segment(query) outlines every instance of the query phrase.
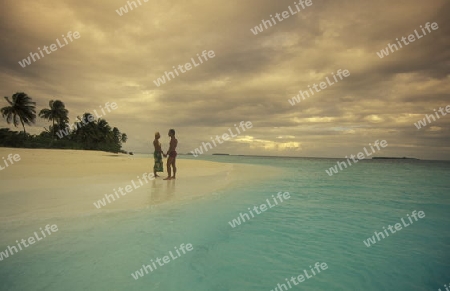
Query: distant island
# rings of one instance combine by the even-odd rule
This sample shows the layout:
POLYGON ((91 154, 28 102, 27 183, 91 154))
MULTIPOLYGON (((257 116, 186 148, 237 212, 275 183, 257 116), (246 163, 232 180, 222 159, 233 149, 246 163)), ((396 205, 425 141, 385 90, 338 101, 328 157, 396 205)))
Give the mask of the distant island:
POLYGON ((229 156, 229 154, 223 153, 214 153, 211 155, 220 155, 229 156))
POLYGON ((372 157, 372 159, 403 159, 416 160, 420 160, 416 158, 400 157, 372 157))

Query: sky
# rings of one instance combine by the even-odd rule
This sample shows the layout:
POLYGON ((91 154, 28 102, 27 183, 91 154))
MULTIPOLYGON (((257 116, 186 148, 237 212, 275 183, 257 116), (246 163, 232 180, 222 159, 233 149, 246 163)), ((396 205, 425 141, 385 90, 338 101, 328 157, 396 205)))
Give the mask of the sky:
MULTIPOLYGON (((135 0, 136 6, 126 12, 118 10, 128 4, 122 0, 34 0, 4 0, 0 20, 0 94, 11 97, 15 92, 26 92, 37 104, 37 111, 47 107, 51 99, 65 102, 71 122, 78 116, 115 101, 118 108, 103 116, 111 126, 117 127, 129 137, 123 149, 137 153, 151 153, 154 132, 161 131, 163 150, 168 148, 167 130, 174 127, 179 142, 178 153, 188 153, 217 135, 221 136, 242 121, 250 121, 253 126, 210 150, 205 154, 217 153, 340 158, 360 151, 377 140, 386 140, 388 146, 377 152, 378 156, 408 157, 450 160, 450 116, 441 116, 418 129, 415 123, 450 103, 450 2, 442 0, 421 1, 417 0, 380 1, 358 0, 313 0, 298 12, 293 1, 278 0, 216 1, 197 0, 175 1, 135 0), (339 71, 348 70, 350 75, 294 105, 288 101, 300 92, 331 77, 339 71), (380 58, 379 51, 413 33, 419 32, 414 41, 380 58), (174 68, 190 62, 192 68, 157 86, 154 81, 174 68), (40 58, 23 67, 19 62, 58 41, 65 46, 55 46, 40 58), (274 17, 273 25, 255 35, 252 30, 264 20, 269 20, 274 17), (214 56, 201 64, 197 57, 204 51, 214 51, 214 56), (438 24, 438 29, 423 33, 421 29, 428 22, 438 24), (65 41, 63 36, 79 32, 79 38, 65 41), (287 11, 286 18, 275 15, 287 11), (296 14, 289 13, 290 6, 296 14)), ((36 124, 26 131, 38 133, 52 123, 38 117, 36 124)), ((14 127, 1 118, 0 127, 14 127)), ((7 106, 6 100, 1 99, 0 107, 7 106)))

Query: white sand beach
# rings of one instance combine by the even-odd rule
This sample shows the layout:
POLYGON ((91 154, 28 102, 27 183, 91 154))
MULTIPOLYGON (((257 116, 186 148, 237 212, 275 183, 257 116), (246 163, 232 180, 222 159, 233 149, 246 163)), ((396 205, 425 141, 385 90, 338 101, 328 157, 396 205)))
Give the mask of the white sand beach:
POLYGON ((43 219, 53 217, 90 215, 101 212, 148 208, 152 208, 161 203, 172 203, 205 197, 211 198, 226 187, 275 175, 279 172, 273 168, 239 164, 229 164, 195 160, 177 159, 178 174, 176 180, 165 181, 161 179, 168 173, 158 173, 163 177, 145 182, 142 175, 152 173, 153 158, 94 151, 0 148, 0 158, 7 158, 9 154, 20 154, 20 160, 6 167, 1 159, 3 168, 0 172, 0 200, 0 220, 5 223, 27 219, 43 219), (132 180, 137 187, 129 187, 130 192, 122 191, 126 195, 114 194, 114 189, 124 188, 128 185, 132 185, 132 180), (106 194, 110 194, 110 202, 97 208, 94 203, 104 198, 106 194))

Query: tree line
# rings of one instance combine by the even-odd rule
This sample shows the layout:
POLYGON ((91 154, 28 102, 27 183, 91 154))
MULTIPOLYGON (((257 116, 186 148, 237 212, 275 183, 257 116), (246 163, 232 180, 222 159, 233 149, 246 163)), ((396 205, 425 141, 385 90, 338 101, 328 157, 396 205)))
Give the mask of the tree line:
POLYGON ((8 124, 13 124, 15 127, 22 126, 23 132, 12 131, 8 128, 0 128, 0 146, 7 147, 38 148, 73 149, 88 150, 98 150, 112 152, 116 153, 120 152, 127 153, 121 149, 123 143, 127 142, 127 134, 121 133, 117 127, 111 127, 106 120, 102 118, 94 119, 92 114, 88 113, 84 113, 81 118, 77 116, 77 120, 71 128, 69 125, 69 112, 62 101, 58 100, 49 100, 49 107, 42 109, 36 116, 36 102, 33 102, 31 97, 23 92, 17 92, 10 98, 5 96, 8 105, 0 109, 1 114, 8 124), (53 123, 38 135, 31 135, 26 132, 25 125, 30 126, 35 124, 37 116, 53 123))

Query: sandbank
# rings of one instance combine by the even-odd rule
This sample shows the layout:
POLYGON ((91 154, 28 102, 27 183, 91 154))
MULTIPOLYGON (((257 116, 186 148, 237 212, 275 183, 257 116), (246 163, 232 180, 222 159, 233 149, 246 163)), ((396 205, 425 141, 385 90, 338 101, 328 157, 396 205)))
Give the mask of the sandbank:
POLYGON ((94 151, 39 149, 0 148, 0 164, 4 169, 0 171, 0 220, 2 224, 12 222, 34 219, 91 215, 114 211, 125 211, 151 208, 164 203, 176 203, 190 201, 204 197, 212 199, 226 188, 237 184, 250 183, 280 175, 280 171, 272 167, 238 164, 233 164, 196 160, 177 159, 178 174, 176 180, 165 181, 161 179, 168 173, 158 173, 163 177, 146 181, 142 177, 151 173, 153 168, 153 158, 149 156, 133 156, 94 151), (20 160, 6 167, 2 158, 6 159, 9 154, 20 154, 20 160), (132 192, 119 192, 119 186, 123 189, 134 181, 132 192), (111 201, 104 200, 105 205, 98 204, 108 193, 111 201))

